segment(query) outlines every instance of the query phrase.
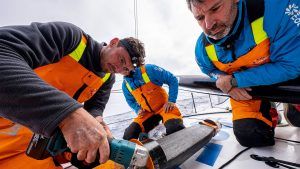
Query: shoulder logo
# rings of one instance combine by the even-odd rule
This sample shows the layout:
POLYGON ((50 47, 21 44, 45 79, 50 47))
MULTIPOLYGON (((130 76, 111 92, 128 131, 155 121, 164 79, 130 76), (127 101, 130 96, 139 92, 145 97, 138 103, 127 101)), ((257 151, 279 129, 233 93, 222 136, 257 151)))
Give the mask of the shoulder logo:
POLYGON ((163 71, 163 69, 159 67, 155 66, 154 69, 161 72, 163 71))
POLYGON ((285 13, 286 15, 290 16, 290 19, 293 20, 293 21, 299 28, 300 24, 300 12, 299 7, 295 4, 291 4, 286 8, 285 13))

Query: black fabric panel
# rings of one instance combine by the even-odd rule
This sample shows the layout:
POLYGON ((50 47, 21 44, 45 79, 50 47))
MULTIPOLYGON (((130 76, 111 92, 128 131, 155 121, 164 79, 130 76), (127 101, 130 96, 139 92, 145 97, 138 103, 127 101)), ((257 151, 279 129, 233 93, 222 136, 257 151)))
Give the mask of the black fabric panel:
POLYGON ((159 123, 162 119, 163 118, 159 115, 154 115, 152 116, 143 122, 143 125, 146 133, 147 133, 151 130, 158 125, 159 125, 159 123))
POLYGON ((246 4, 248 16, 250 23, 263 16, 264 16, 264 12, 265 8, 264 4, 264 0, 246 0, 246 4))
POLYGON ((87 85, 85 84, 79 88, 76 92, 73 97, 75 100, 79 100, 78 99, 80 95, 84 90, 85 88, 86 90, 87 85))
POLYGON ((142 131, 142 130, 138 123, 132 122, 134 123, 131 123, 129 127, 126 128, 124 133, 123 138, 125 140, 129 140, 135 138, 133 139, 138 139, 139 135, 142 131))
POLYGON ((185 125, 184 127, 182 119, 171 119, 167 121, 164 124, 166 128, 166 134, 168 135, 180 130, 185 128, 185 125))
POLYGON ((259 110, 262 114, 262 116, 266 118, 271 121, 272 121, 272 118, 270 114, 271 104, 270 102, 266 100, 262 100, 260 107, 260 110, 259 110))
POLYGON ((248 147, 254 147, 271 146, 275 144, 274 135, 274 129, 260 120, 251 118, 246 118, 248 119, 241 119, 233 121, 233 127, 234 133, 238 142, 243 146, 248 147))

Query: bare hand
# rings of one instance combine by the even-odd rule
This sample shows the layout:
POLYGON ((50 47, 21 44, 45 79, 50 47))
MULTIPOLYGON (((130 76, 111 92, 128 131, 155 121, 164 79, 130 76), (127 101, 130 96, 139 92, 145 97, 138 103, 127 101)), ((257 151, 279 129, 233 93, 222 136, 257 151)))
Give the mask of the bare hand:
POLYGON ((103 163, 108 160, 110 152, 109 145, 107 138, 107 135, 102 125, 92 116, 88 112, 82 108, 79 108, 72 113, 61 122, 59 126, 65 138, 69 148, 73 153, 77 153, 78 160, 84 160, 88 163, 91 163, 95 161, 96 155, 98 152, 100 155, 99 163, 103 163))
POLYGON ((108 138, 113 138, 112 134, 108 126, 104 121, 102 116, 97 116, 96 119, 103 127, 106 132, 108 138))
POLYGON ((175 105, 175 103, 171 102, 169 102, 164 105, 164 110, 166 113, 174 109, 175 105))
POLYGON ((228 94, 235 100, 251 100, 252 98, 251 94, 250 96, 247 91, 251 91, 251 88, 232 88, 229 92, 228 94))
POLYGON ((230 75, 219 75, 217 80, 216 83, 217 88, 218 88, 224 93, 228 93, 231 89, 232 87, 230 82, 232 78, 232 76, 230 75))

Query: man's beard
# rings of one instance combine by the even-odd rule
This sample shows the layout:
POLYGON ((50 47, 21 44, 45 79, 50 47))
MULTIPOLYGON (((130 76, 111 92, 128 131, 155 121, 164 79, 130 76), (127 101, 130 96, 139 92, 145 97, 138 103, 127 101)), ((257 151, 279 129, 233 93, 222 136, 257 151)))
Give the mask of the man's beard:
MULTIPOLYGON (((211 30, 212 30, 212 31, 208 31, 206 35, 207 36, 210 38, 214 39, 215 40, 219 40, 223 38, 229 34, 232 28, 234 23, 234 19, 231 21, 228 22, 230 23, 221 22, 223 23, 216 23, 211 30), (214 34, 211 32, 215 30, 218 29, 220 28, 224 28, 222 29, 218 32, 215 34, 214 34)), ((237 14, 238 13, 233 11, 237 11, 237 4, 233 3, 231 7, 230 14, 231 12, 231 16, 228 18, 235 18, 238 17, 237 14)))
POLYGON ((225 25, 227 24, 223 24, 219 25, 213 27, 217 27, 212 29, 212 30, 215 29, 219 29, 217 28, 222 27, 224 28, 215 34, 212 33, 212 31, 208 31, 206 35, 207 36, 210 38, 215 39, 213 40, 218 40, 223 38, 228 35, 232 27, 233 26, 225 25))

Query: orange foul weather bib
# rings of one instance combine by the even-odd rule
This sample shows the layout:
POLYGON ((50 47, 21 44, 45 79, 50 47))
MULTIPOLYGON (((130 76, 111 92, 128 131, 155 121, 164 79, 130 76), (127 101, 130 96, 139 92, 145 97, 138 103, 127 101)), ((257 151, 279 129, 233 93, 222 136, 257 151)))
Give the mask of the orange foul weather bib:
MULTIPOLYGON (((270 57, 269 59, 270 53, 269 51, 270 47, 270 42, 265 31, 263 29, 263 16, 251 22, 252 32, 256 46, 250 51, 233 62, 225 64, 218 61, 218 57, 214 45, 211 44, 205 47, 208 56, 215 66, 220 70, 229 74, 231 74, 236 71, 261 65, 270 62, 270 57)), ((265 117, 263 115, 260 111, 262 100, 257 100, 237 101, 233 99, 230 99, 231 103, 233 116, 233 120, 237 120, 249 118, 253 118, 258 119, 262 121, 268 125, 272 127, 272 120, 265 117)))
POLYGON ((143 115, 139 114, 134 120, 134 122, 138 123, 142 129, 142 132, 145 132, 144 126, 142 125, 144 121, 145 121, 152 116, 156 114, 158 114, 162 117, 163 123, 171 119, 182 119, 181 113, 180 112, 176 105, 175 108, 167 113, 164 111, 163 107, 168 101, 168 96, 165 90, 160 86, 156 85, 150 81, 150 79, 147 74, 145 66, 142 66, 141 69, 142 77, 145 83, 145 84, 136 89, 132 90, 131 86, 126 81, 126 86, 137 102, 144 111, 143 115))
MULTIPOLYGON (((63 57, 59 62, 40 67, 34 70, 43 80, 60 90, 63 91, 81 103, 91 98, 96 92, 105 82, 109 78, 110 74, 106 74, 102 79, 92 72, 88 70, 78 63, 86 47, 87 39, 82 35, 82 40, 74 51, 68 55, 63 57)), ((33 133, 27 128, 21 125, 12 122, 6 119, 0 117, 0 168, 19 169, 33 169, 31 168, 40 169, 62 168, 55 166, 53 160, 50 158, 43 160, 36 160, 26 156, 25 152, 33 133)))

